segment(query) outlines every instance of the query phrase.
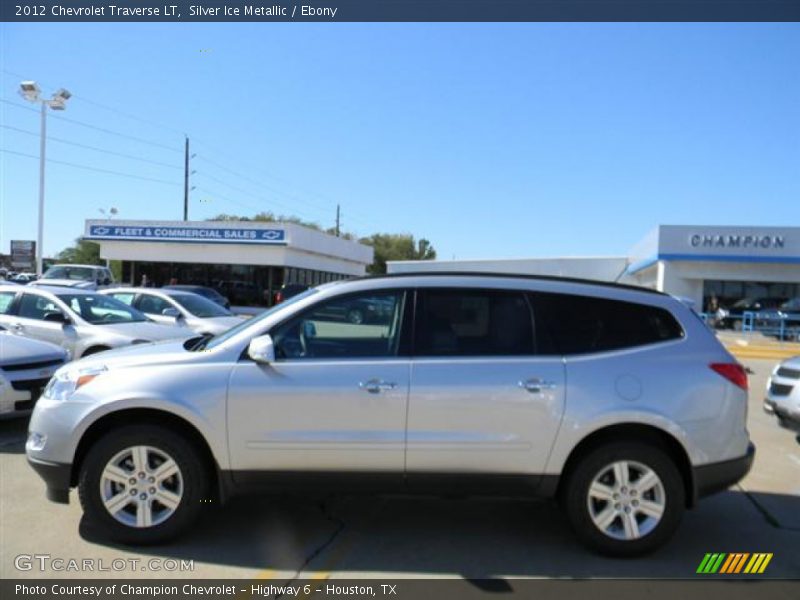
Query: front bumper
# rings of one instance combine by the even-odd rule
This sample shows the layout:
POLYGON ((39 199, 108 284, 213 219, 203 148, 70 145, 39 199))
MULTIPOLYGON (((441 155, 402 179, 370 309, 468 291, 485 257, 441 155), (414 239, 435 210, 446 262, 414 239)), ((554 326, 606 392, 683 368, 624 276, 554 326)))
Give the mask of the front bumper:
POLYGON ((751 469, 755 454, 755 445, 750 443, 744 456, 731 460, 694 467, 694 477, 696 497, 700 498, 726 489, 741 480, 751 469))
POLYGON ((31 466, 40 476, 44 481, 46 485, 46 495, 47 499, 53 502, 64 504, 69 504, 69 495, 71 476, 71 464, 49 462, 36 460, 29 457, 28 461, 31 466))
POLYGON ((763 408, 766 413, 777 417, 779 425, 787 429, 794 431, 800 431, 800 414, 791 411, 787 403, 777 401, 771 398, 765 398, 763 408))

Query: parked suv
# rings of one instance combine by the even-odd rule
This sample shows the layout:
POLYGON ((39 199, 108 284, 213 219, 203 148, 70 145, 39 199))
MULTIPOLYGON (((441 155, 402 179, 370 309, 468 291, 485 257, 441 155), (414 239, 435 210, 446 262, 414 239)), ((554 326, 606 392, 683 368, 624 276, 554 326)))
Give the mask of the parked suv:
POLYGON ((164 541, 187 529, 204 507, 248 490, 327 489, 487 495, 541 495, 559 498, 579 539, 595 549, 614 556, 647 553, 667 540, 678 525, 685 508, 743 478, 755 455, 746 427, 747 381, 746 373, 691 310, 673 297, 639 288, 571 280, 492 275, 419 274, 350 280, 315 287, 216 337, 115 350, 61 368, 51 380, 32 414, 26 451, 31 464, 45 480, 49 499, 68 503, 70 488, 77 486, 84 513, 112 538, 130 544, 164 541), (380 323, 332 321, 325 316, 356 300, 384 305, 391 316, 380 323))

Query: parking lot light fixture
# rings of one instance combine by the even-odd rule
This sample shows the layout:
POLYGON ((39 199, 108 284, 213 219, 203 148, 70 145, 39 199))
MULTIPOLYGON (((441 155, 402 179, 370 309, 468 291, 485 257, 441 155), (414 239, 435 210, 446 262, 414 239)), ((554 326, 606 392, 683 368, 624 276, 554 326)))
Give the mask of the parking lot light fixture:
POLYGON ((67 101, 72 95, 67 89, 61 88, 55 92, 49 100, 41 97, 41 90, 35 81, 26 80, 20 83, 20 94, 27 101, 41 105, 40 163, 39 184, 39 201, 36 256, 36 275, 41 278, 43 270, 42 266, 44 209, 46 145, 46 112, 47 106, 53 110, 65 110, 67 101))

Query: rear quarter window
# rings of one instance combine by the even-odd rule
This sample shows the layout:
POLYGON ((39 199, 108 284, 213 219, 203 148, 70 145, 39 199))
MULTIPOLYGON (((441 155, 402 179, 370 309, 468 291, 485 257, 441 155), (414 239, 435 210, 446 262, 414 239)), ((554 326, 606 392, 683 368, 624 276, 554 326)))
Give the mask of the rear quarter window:
POLYGON ((671 313, 662 308, 631 302, 570 294, 537 293, 530 295, 534 309, 540 353, 570 355, 602 352, 659 343, 682 338, 684 334, 683 329, 671 313))

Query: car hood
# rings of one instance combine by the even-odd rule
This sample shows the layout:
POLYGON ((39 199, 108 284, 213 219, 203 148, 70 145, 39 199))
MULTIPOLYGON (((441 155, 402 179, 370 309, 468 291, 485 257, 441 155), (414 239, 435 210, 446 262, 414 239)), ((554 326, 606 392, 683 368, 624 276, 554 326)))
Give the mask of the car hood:
POLYGON ((4 366, 39 361, 44 361, 60 359, 65 359, 66 353, 62 348, 53 344, 24 337, 6 332, 0 332, 0 365, 4 366))
POLYGON ((111 333, 117 334, 132 339, 140 339, 149 341, 153 341, 173 339, 184 339, 193 335, 192 333, 184 329, 177 327, 158 324, 150 322, 135 322, 133 323, 115 323, 96 325, 111 333))
POLYGON ((216 335, 225 331, 237 325, 241 324, 244 319, 238 316, 226 316, 222 317, 215 317, 199 319, 202 324, 203 325, 208 327, 210 332, 214 333, 216 335))
POLYGON ((800 355, 789 358, 780 364, 781 367, 784 367, 797 370, 800 370, 800 355))
POLYGON ((187 351, 184 347, 185 340, 167 340, 145 344, 138 344, 110 350, 91 355, 76 362, 81 368, 93 366, 104 366, 110 370, 127 367, 145 366, 153 364, 161 365, 189 361, 197 358, 198 353, 187 351))

